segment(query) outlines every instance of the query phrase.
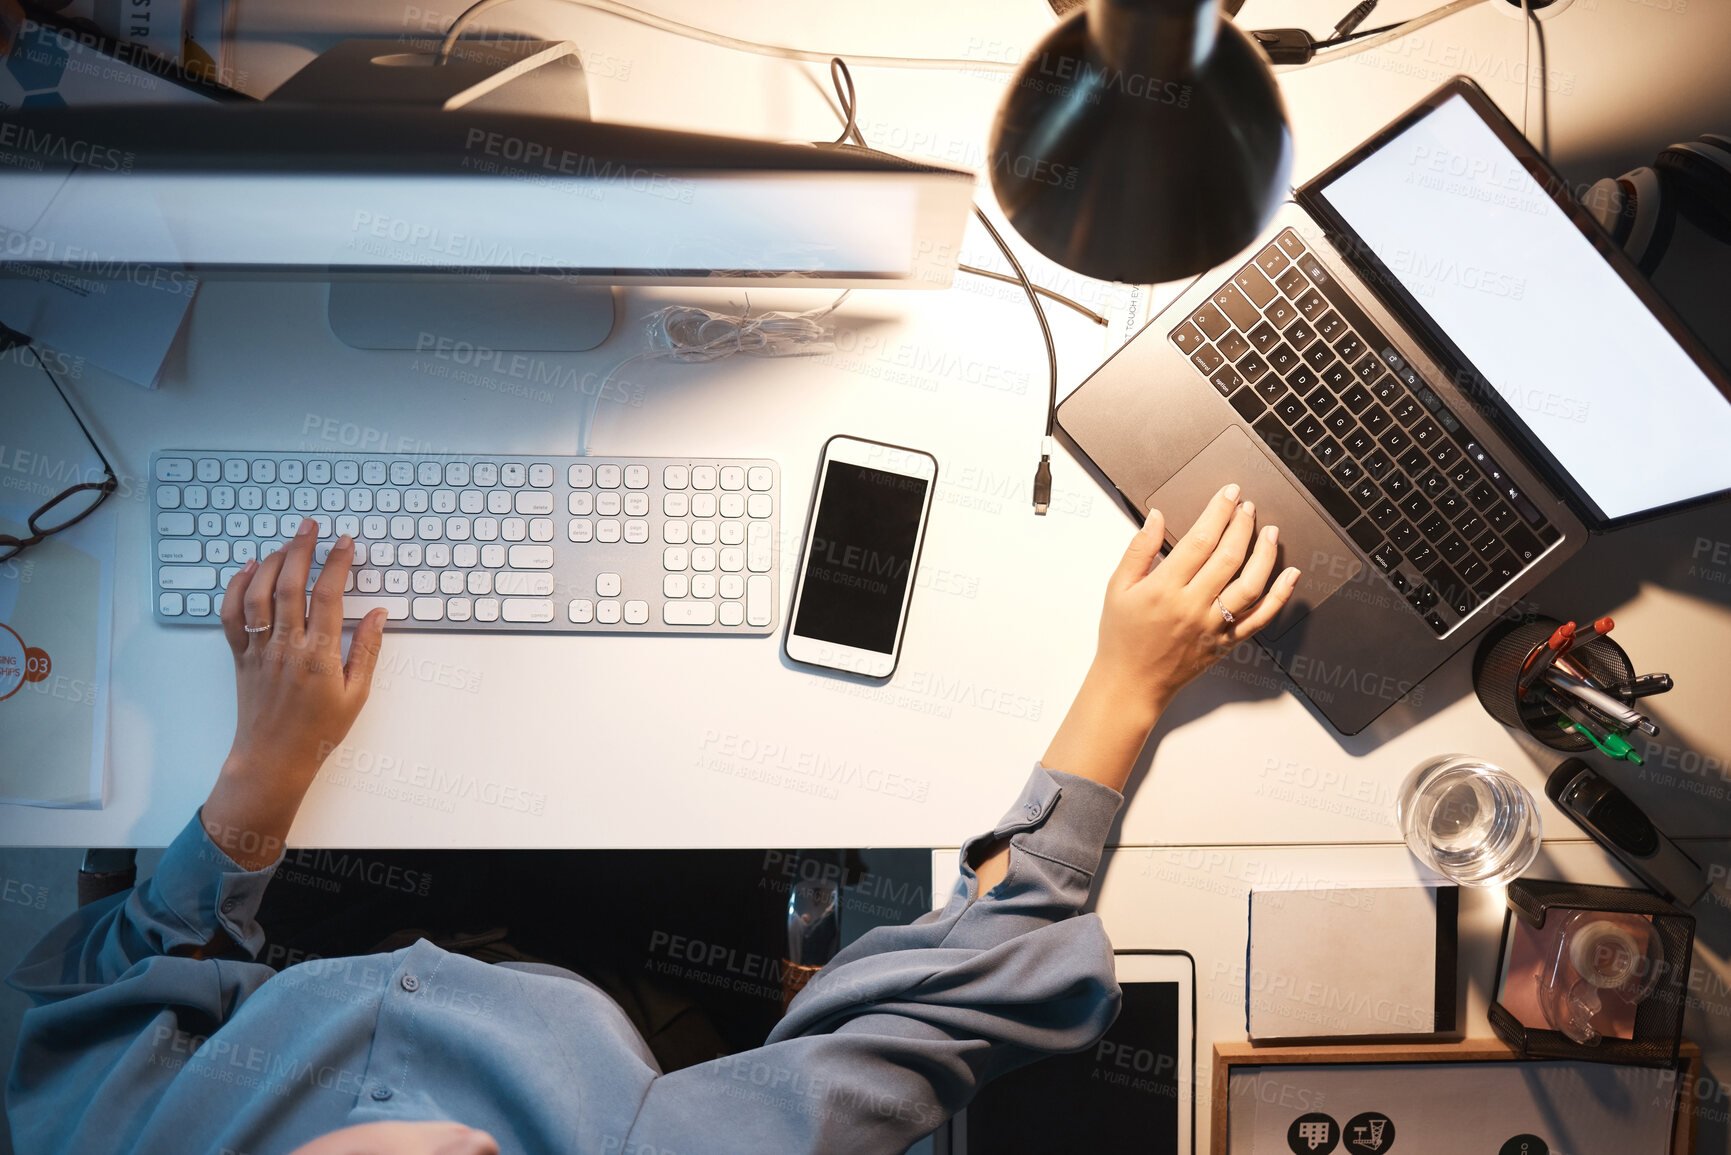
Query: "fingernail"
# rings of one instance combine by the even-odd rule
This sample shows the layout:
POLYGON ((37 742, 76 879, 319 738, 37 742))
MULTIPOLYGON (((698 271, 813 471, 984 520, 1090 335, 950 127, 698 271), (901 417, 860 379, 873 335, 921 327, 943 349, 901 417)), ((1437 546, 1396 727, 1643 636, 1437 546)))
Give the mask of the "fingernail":
POLYGON ((1244 501, 1241 506, 1242 512, 1247 516, 1253 516, 1255 511, 1254 503, 1250 501, 1244 501))
POLYGON ((1140 532, 1149 536, 1153 536, 1152 522, 1161 515, 1157 509, 1150 509, 1148 515, 1140 529, 1140 532))
POLYGON ((302 520, 297 529, 297 536, 305 536, 315 531, 317 527, 316 523, 310 518, 302 520))
POLYGON ((1236 501, 1240 493, 1240 486, 1236 483, 1231 483, 1224 487, 1220 494, 1226 499, 1230 501, 1236 501))
POLYGON ((1264 528, 1263 534, 1266 540, 1271 544, 1275 543, 1278 538, 1278 527, 1274 525, 1270 525, 1264 528))
POLYGON ((247 561, 242 568, 242 572, 250 574, 257 569, 258 563, 256 559, 252 559, 247 561))
POLYGON ((1295 567, 1290 567, 1283 573, 1283 579, 1289 584, 1294 584, 1300 575, 1299 569, 1295 567))
POLYGON ((337 539, 336 546, 340 548, 349 548, 353 546, 353 541, 351 535, 343 534, 337 539))

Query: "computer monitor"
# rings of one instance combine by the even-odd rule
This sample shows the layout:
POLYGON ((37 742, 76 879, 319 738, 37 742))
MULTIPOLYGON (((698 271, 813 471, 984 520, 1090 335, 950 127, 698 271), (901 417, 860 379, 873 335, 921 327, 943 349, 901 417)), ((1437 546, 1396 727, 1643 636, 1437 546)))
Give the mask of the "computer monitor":
POLYGON ((973 195, 973 174, 855 149, 755 141, 474 107, 273 100, 247 105, 10 110, 0 114, 0 266, 7 274, 46 277, 181 276, 315 279, 332 281, 332 328, 353 345, 408 348, 430 327, 498 348, 588 348, 605 336, 612 317, 610 285, 655 285, 943 288, 950 283, 973 195), (595 335, 597 286, 606 319, 595 335))

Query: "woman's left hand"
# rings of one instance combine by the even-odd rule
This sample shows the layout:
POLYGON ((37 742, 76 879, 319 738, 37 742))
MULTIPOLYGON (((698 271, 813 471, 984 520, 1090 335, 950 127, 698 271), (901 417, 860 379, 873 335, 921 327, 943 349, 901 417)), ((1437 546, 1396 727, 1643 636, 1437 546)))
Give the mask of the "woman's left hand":
POLYGON ((306 592, 317 537, 315 521, 308 518, 288 545, 260 562, 250 563, 228 583, 221 618, 236 666, 237 720, 235 740, 203 815, 206 832, 241 865, 236 849, 261 865, 273 861, 300 802, 325 759, 344 738, 367 699, 381 646, 385 611, 375 608, 356 628, 346 665, 341 651, 342 593, 356 547, 347 535, 335 541, 309 598, 306 592))

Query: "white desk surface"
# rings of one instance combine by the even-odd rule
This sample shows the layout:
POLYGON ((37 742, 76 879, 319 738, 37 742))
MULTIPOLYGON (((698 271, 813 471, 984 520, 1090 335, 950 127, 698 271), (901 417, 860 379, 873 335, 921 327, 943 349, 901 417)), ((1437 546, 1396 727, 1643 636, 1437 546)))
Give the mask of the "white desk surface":
MULTIPOLYGON (((777 640, 389 634, 372 701, 310 795, 292 834, 298 844, 335 846, 604 847, 953 844, 995 818, 1056 725, 1091 654, 1101 584, 1134 527, 1073 459, 1059 454, 1053 514, 1034 518, 1026 494, 1038 447, 1045 367, 1026 304, 1014 290, 963 275, 949 292, 857 292, 838 314, 844 352, 830 358, 632 366, 633 404, 603 403, 592 447, 601 454, 704 452, 777 457, 784 468, 783 534, 797 542, 819 445, 835 431, 912 444, 936 453, 942 473, 901 668, 886 688, 866 687, 789 667, 777 640)), ((76 386, 123 472, 136 477, 153 448, 574 452, 579 395, 417 354, 350 350, 327 329, 322 285, 206 283, 154 393, 92 371, 76 386)), ((1259 650, 1247 647, 1185 693, 1166 720, 1115 841, 1128 845, 1388 843, 1394 792, 1410 767, 1441 750, 1467 750, 1507 766, 1537 793, 1557 756, 1490 720, 1469 691, 1470 647, 1363 735, 1342 740, 1283 685, 1259 650)), ((1722 833, 1729 792, 1721 653, 1731 646, 1731 578, 1701 558, 1731 539, 1731 512, 1716 508, 1594 543, 1535 600, 1567 617, 1612 613, 1641 668, 1672 672, 1679 688, 1656 705, 1664 730, 1646 774, 1624 767, 1616 776, 1677 835, 1722 833)), ((93 813, 0 807, 0 844, 164 844, 200 803, 229 744, 233 717, 230 659, 216 629, 158 627, 148 615, 145 504, 134 497, 121 517, 112 681, 110 802, 93 813)), ((1673 139, 1727 124, 1731 82, 1707 54, 1731 23, 1731 8, 1693 3, 1680 13, 1626 0, 1577 0, 1551 27, 1554 153, 1571 174, 1615 173, 1673 139)), ((496 12, 497 25, 575 38, 590 55, 595 116, 801 140, 834 135, 821 69, 741 56, 567 6, 522 4, 496 12)), ((1487 5, 1433 26, 1408 45, 1284 77, 1303 179, 1461 67, 1518 116, 1519 23, 1487 5)), ((860 7, 664 5, 661 10, 745 35, 850 51, 1013 58, 1050 22, 1041 3, 931 5, 899 0, 860 7)), ((1001 76, 859 69, 862 125, 874 145, 979 165, 1001 76)), ((326 4, 249 11, 241 29, 248 87, 266 92, 321 46, 346 34, 417 33, 419 9, 326 4)), ((635 319, 665 301, 710 301, 717 293, 630 291, 614 335, 599 352, 545 356, 537 375, 603 373, 641 347, 635 319)), ((1100 329, 1054 307, 1065 391, 1080 382, 1107 351, 1100 329)), ((1338 4, 1250 2, 1242 23, 1332 25, 1338 4)), ((1035 279, 1101 301, 1110 291, 1032 260, 1035 279)), ((827 294, 752 294, 753 307, 810 307, 827 294)), ((982 235, 971 231, 964 259, 997 266, 982 235)), ((1407 0, 1383 5, 1389 20, 1428 6, 1407 0)), ((1547 809, 1552 832, 1574 831, 1547 809)))
MULTIPOLYGON (((784 534, 797 535, 819 444, 838 430, 929 448, 944 467, 902 667, 886 689, 866 689, 788 668, 773 638, 758 641, 390 635, 372 702, 305 805, 292 837, 299 845, 488 847, 954 845, 998 815, 1064 710, 1091 651, 1100 585, 1133 526, 1068 456, 1059 456, 1055 510, 1041 521, 1026 506, 1046 370, 1017 292, 963 276, 949 293, 857 293, 839 313, 846 353, 830 359, 633 368, 642 404, 602 406, 596 452, 767 454, 784 464, 784 534), (536 798, 539 814, 497 804, 505 793, 536 798), (345 762, 358 789, 331 780, 345 762)), ((1099 882, 1097 904, 1119 947, 1185 947, 1197 958, 1202 1078, 1213 1040, 1242 1038, 1245 896, 1250 885, 1300 876, 1345 882, 1413 876, 1417 866, 1393 839, 1392 795, 1410 766, 1441 750, 1468 750, 1506 765, 1537 793, 1558 756, 1492 722, 1470 695, 1468 649, 1363 736, 1340 740, 1258 662, 1230 663, 1189 690, 1163 724, 1099 882)), ((439 359, 349 350, 330 335, 316 285, 206 284, 156 393, 93 374, 78 389, 125 473, 137 475, 153 447, 349 449, 358 437, 390 449, 572 453, 579 397, 523 398, 505 374, 453 380, 439 359)), ((1727 679, 1718 659, 1731 645, 1731 568, 1710 560, 1731 542, 1731 515, 1722 509, 1666 521, 1592 545, 1534 599, 1568 617, 1611 613, 1640 667, 1674 674, 1647 767, 1611 771, 1661 826, 1679 835, 1723 836, 1731 809, 1727 679)), ((228 745, 233 716, 229 661, 216 631, 158 628, 147 615, 145 506, 134 499, 122 520, 111 705, 111 801, 98 813, 0 807, 0 844, 148 845, 166 842, 201 801, 228 745)), ((1586 181, 1648 161, 1664 143, 1731 126, 1731 71, 1721 67, 1731 7, 1699 0, 1576 0, 1550 27, 1553 157, 1569 178, 1586 181)), ((499 26, 577 39, 589 60, 596 117, 786 139, 826 139, 835 133, 821 70, 738 56, 559 4, 518 4, 489 16, 499 26)), ((1387 49, 1283 78, 1303 179, 1455 72, 1465 71, 1519 116, 1520 24, 1489 3, 1387 49)), ((1050 21, 1040 0, 736 5, 667 0, 656 9, 740 35, 848 52, 1016 59, 1050 21)), ((979 167, 1001 76, 858 69, 862 128, 875 146, 979 167)), ((247 8, 241 62, 246 88, 261 95, 341 35, 417 34, 426 7, 316 0, 247 8)), ((1688 843, 1716 877, 1715 899, 1702 904, 1689 1028, 1719 1073, 1731 1048, 1731 924, 1724 881, 1731 843, 1688 843)), ((1502 893, 1474 893, 1462 910, 1469 1032, 1483 1035, 1502 893)), ((1533 875, 1631 882, 1546 803, 1547 845, 1533 875)), ((600 352, 546 357, 549 368, 602 373, 637 349, 634 317, 692 292, 628 293, 621 325, 600 352)), ((1065 390, 1079 383, 1106 353, 1099 331, 1055 307, 1065 390)), ((1346 2, 1249 0, 1241 24, 1331 27, 1346 2)), ((1700 1150, 1727 1150, 1725 1088, 1708 1080, 1700 1150)), ((1099 303, 1103 290, 1030 258, 1036 280, 1099 303)), ((816 295, 753 295, 755 307, 809 307, 816 295)), ((1430 0, 1386 0, 1377 21, 1421 12, 1430 0)), ((966 260, 998 266, 983 237, 970 232, 966 260)), ((1197 1150, 1209 1149, 1204 1105, 1197 1150)))

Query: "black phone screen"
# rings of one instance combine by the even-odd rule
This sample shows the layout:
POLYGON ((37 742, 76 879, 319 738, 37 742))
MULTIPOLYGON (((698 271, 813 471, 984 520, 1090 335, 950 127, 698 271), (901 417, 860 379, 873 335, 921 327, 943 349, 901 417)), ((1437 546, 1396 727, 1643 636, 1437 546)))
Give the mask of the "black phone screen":
POLYGON ((894 652, 904 597, 913 569, 928 480, 851 463, 830 460, 826 468, 812 536, 806 556, 794 633, 803 637, 885 654, 894 652))

